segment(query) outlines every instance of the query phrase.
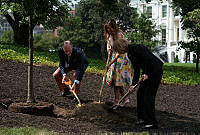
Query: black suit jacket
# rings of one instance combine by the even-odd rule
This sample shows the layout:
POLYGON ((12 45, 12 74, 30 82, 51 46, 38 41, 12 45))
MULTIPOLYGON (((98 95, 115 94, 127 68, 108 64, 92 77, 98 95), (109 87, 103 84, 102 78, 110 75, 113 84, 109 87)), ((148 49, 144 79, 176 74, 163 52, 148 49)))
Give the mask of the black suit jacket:
POLYGON ((81 81, 84 73, 87 68, 88 64, 88 60, 87 58, 79 48, 77 48, 73 47, 71 56, 69 57, 66 55, 62 47, 61 46, 58 50, 59 56, 59 66, 62 74, 67 74, 66 69, 69 68, 71 70, 78 70, 77 73, 77 75, 76 80, 81 81))
POLYGON ((135 85, 139 79, 140 75, 140 69, 142 69, 143 74, 145 74, 149 76, 149 77, 159 75, 163 74, 162 73, 162 68, 163 62, 154 55, 146 46, 142 45, 134 44, 130 44, 128 47, 128 56, 131 61, 132 65, 134 69, 134 74, 133 78, 132 85, 135 85))

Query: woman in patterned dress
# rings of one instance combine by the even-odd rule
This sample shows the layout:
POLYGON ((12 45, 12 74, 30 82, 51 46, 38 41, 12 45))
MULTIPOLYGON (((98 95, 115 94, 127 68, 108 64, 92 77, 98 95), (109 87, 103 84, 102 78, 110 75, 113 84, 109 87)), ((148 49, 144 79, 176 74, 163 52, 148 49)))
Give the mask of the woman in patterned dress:
MULTIPOLYGON (((125 93, 124 88, 124 86, 133 84, 132 83, 132 77, 131 66, 130 60, 128 58, 127 53, 125 54, 120 54, 120 55, 113 50, 113 41, 119 38, 123 38, 123 34, 122 30, 119 29, 114 19, 110 19, 104 26, 104 35, 107 41, 107 52, 112 54, 111 57, 110 63, 107 65, 106 66, 107 71, 108 69, 106 81, 109 86, 114 86, 114 95, 115 93, 114 104, 112 105, 116 105, 118 102, 120 97, 120 93, 122 97, 125 93)), ((125 98, 123 102, 122 101, 122 106, 123 106, 129 102, 129 99, 125 98)))

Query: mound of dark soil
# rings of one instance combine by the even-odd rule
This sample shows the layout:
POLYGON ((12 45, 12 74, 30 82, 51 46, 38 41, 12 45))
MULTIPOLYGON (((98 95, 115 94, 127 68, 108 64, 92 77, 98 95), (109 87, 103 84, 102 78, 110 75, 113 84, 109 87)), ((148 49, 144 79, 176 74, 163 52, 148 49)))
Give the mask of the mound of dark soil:
MULTIPOLYGON (((103 89, 103 95, 101 104, 94 102, 98 100, 99 92, 102 81, 102 76, 94 73, 85 73, 82 83, 80 96, 83 106, 77 107, 75 103, 72 102, 72 97, 62 97, 52 76, 57 67, 44 66, 34 65, 33 87, 35 92, 36 100, 53 104, 53 110, 54 116, 41 116, 19 113, 10 112, 8 108, 11 103, 15 103, 26 102, 27 96, 27 73, 28 65, 23 63, 4 60, 0 59, 0 127, 26 127, 26 126, 51 130, 62 133, 83 133, 116 132, 114 133, 127 132, 135 132, 142 131, 140 127, 135 127, 135 122, 137 117, 136 108, 136 92, 129 96, 131 102, 130 102, 127 107, 120 108, 115 111, 111 111, 108 109, 112 106, 113 98, 113 88, 106 86, 103 89)), ((156 115, 160 129, 152 131, 156 132, 190 132, 200 133, 200 86, 169 85, 161 84, 161 85, 156 98, 156 115)))

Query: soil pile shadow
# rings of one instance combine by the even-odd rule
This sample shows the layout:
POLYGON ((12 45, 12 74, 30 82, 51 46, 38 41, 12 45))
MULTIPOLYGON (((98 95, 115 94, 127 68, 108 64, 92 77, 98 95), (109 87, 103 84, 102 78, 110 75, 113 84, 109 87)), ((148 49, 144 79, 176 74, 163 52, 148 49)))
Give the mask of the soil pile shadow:
POLYGON ((73 113, 75 117, 81 119, 79 120, 94 122, 100 121, 106 123, 127 123, 131 122, 131 124, 134 119, 135 121, 135 117, 133 118, 134 115, 130 113, 133 113, 131 112, 127 112, 127 109, 129 108, 119 108, 116 110, 109 109, 111 108, 111 107, 110 103, 99 103, 91 102, 89 103, 83 105, 83 106, 75 108, 73 111, 73 113))

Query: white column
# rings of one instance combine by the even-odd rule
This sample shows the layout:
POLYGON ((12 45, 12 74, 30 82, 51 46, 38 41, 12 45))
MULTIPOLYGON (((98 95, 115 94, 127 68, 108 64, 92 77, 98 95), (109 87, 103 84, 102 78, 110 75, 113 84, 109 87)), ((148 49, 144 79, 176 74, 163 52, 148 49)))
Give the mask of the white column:
POLYGON ((183 29, 182 28, 181 29, 182 25, 181 21, 182 17, 180 17, 179 22, 179 41, 184 41, 184 37, 183 33, 184 33, 183 29))
POLYGON ((173 10, 169 5, 170 10, 169 11, 169 45, 170 47, 170 43, 173 42, 174 42, 174 14, 173 10))
POLYGON ((193 52, 190 52, 190 60, 192 64, 193 62, 193 52))

